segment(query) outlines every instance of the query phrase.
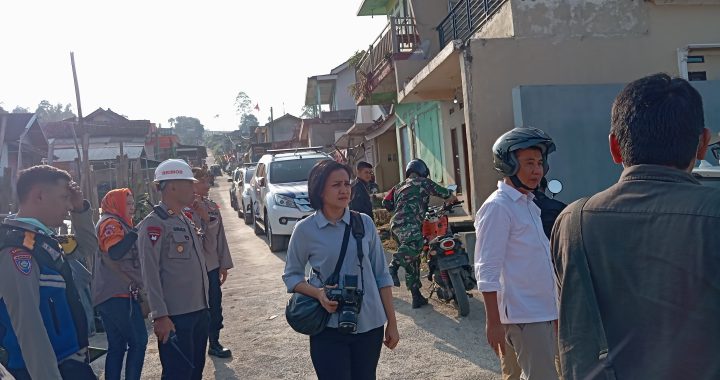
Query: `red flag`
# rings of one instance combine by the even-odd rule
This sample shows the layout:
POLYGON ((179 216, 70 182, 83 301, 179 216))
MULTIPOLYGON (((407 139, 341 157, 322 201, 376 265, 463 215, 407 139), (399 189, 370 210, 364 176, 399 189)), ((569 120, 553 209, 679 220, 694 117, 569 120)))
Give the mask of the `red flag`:
POLYGON ((259 103, 256 103, 256 106, 254 108, 255 110, 260 111, 259 103))

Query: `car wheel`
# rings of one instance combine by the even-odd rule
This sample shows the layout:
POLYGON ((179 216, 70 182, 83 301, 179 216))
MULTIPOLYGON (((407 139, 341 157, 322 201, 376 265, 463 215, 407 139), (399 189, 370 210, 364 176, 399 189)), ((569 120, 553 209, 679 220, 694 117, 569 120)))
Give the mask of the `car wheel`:
POLYGON ((277 235, 273 234, 272 231, 271 226, 268 219, 267 213, 265 211, 264 217, 264 221, 267 240, 271 252, 277 252, 286 249, 285 240, 285 236, 277 235))
POLYGON ((248 225, 252 224, 253 221, 252 210, 251 206, 248 206, 246 209, 243 204, 243 208, 245 209, 244 216, 244 221, 246 225, 248 225))
POLYGON ((253 221, 254 233, 259 236, 263 235, 266 233, 265 232, 260 226, 259 222, 256 217, 254 211, 253 214, 253 221))

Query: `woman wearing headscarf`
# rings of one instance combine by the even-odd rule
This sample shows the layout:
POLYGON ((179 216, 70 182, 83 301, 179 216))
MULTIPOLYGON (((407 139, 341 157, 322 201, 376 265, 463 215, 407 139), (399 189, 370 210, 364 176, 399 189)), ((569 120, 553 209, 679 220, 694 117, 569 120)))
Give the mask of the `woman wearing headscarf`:
POLYGON ((148 338, 139 297, 142 287, 142 276, 136 241, 138 236, 132 219, 135 209, 134 196, 128 188, 110 190, 101 202, 102 214, 96 228, 98 236, 99 246, 96 256, 93 283, 93 303, 99 312, 105 328, 108 342, 108 349, 105 365, 105 380, 119 380, 121 375, 123 360, 127 351, 125 363, 125 380, 140 379, 148 338))

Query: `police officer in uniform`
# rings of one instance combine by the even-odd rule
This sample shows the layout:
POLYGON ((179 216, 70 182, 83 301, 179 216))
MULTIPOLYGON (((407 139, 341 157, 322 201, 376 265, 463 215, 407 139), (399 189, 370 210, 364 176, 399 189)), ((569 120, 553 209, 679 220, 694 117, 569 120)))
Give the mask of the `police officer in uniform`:
POLYGON ((221 287, 228 277, 228 271, 233 265, 221 215, 217 204, 208 198, 209 188, 209 173, 201 168, 193 168, 193 177, 199 181, 194 184, 195 198, 191 206, 186 209, 187 214, 191 217, 195 224, 200 227, 201 234, 207 266, 209 285, 210 325, 209 332, 209 345, 208 354, 221 358, 228 358, 232 355, 230 350, 222 346, 219 341, 220 331, 223 327, 222 304, 222 294, 221 287))
MULTIPOLYGON (((22 170, 16 184, 20 207, 16 217, 5 220, 0 228, 0 333, 0 340, 7 354, 7 368, 17 380, 34 379, 50 380, 59 379, 97 379, 89 365, 87 352, 88 342, 87 320, 74 282, 71 269, 64 257, 65 252, 56 238, 52 228, 60 227, 69 211, 73 211, 73 220, 80 224, 77 214, 86 212, 89 208, 88 202, 83 200, 82 193, 67 172, 45 165, 22 170)), ((86 214, 86 223, 93 224, 86 214)))
POLYGON ((195 224, 183 214, 183 208, 192 202, 194 196, 193 187, 194 179, 190 166, 182 160, 170 159, 161 163, 155 170, 155 180, 163 199, 140 224, 137 243, 141 258, 143 282, 147 291, 151 317, 158 343, 163 379, 201 379, 205 361, 209 325, 208 282, 205 257, 201 240, 197 233, 195 224))

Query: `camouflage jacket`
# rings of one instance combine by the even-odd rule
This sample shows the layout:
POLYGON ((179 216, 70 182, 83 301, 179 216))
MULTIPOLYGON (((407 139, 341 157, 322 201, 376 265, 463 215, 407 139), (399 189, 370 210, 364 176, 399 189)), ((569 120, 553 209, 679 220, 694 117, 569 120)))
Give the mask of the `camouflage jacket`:
POLYGON ((423 219, 428 207, 430 196, 436 196, 446 199, 453 195, 451 191, 439 185, 430 179, 419 177, 408 178, 394 187, 383 200, 383 206, 390 211, 394 213, 391 220, 391 229, 396 230, 400 229, 407 230, 416 230, 420 232, 423 219))

